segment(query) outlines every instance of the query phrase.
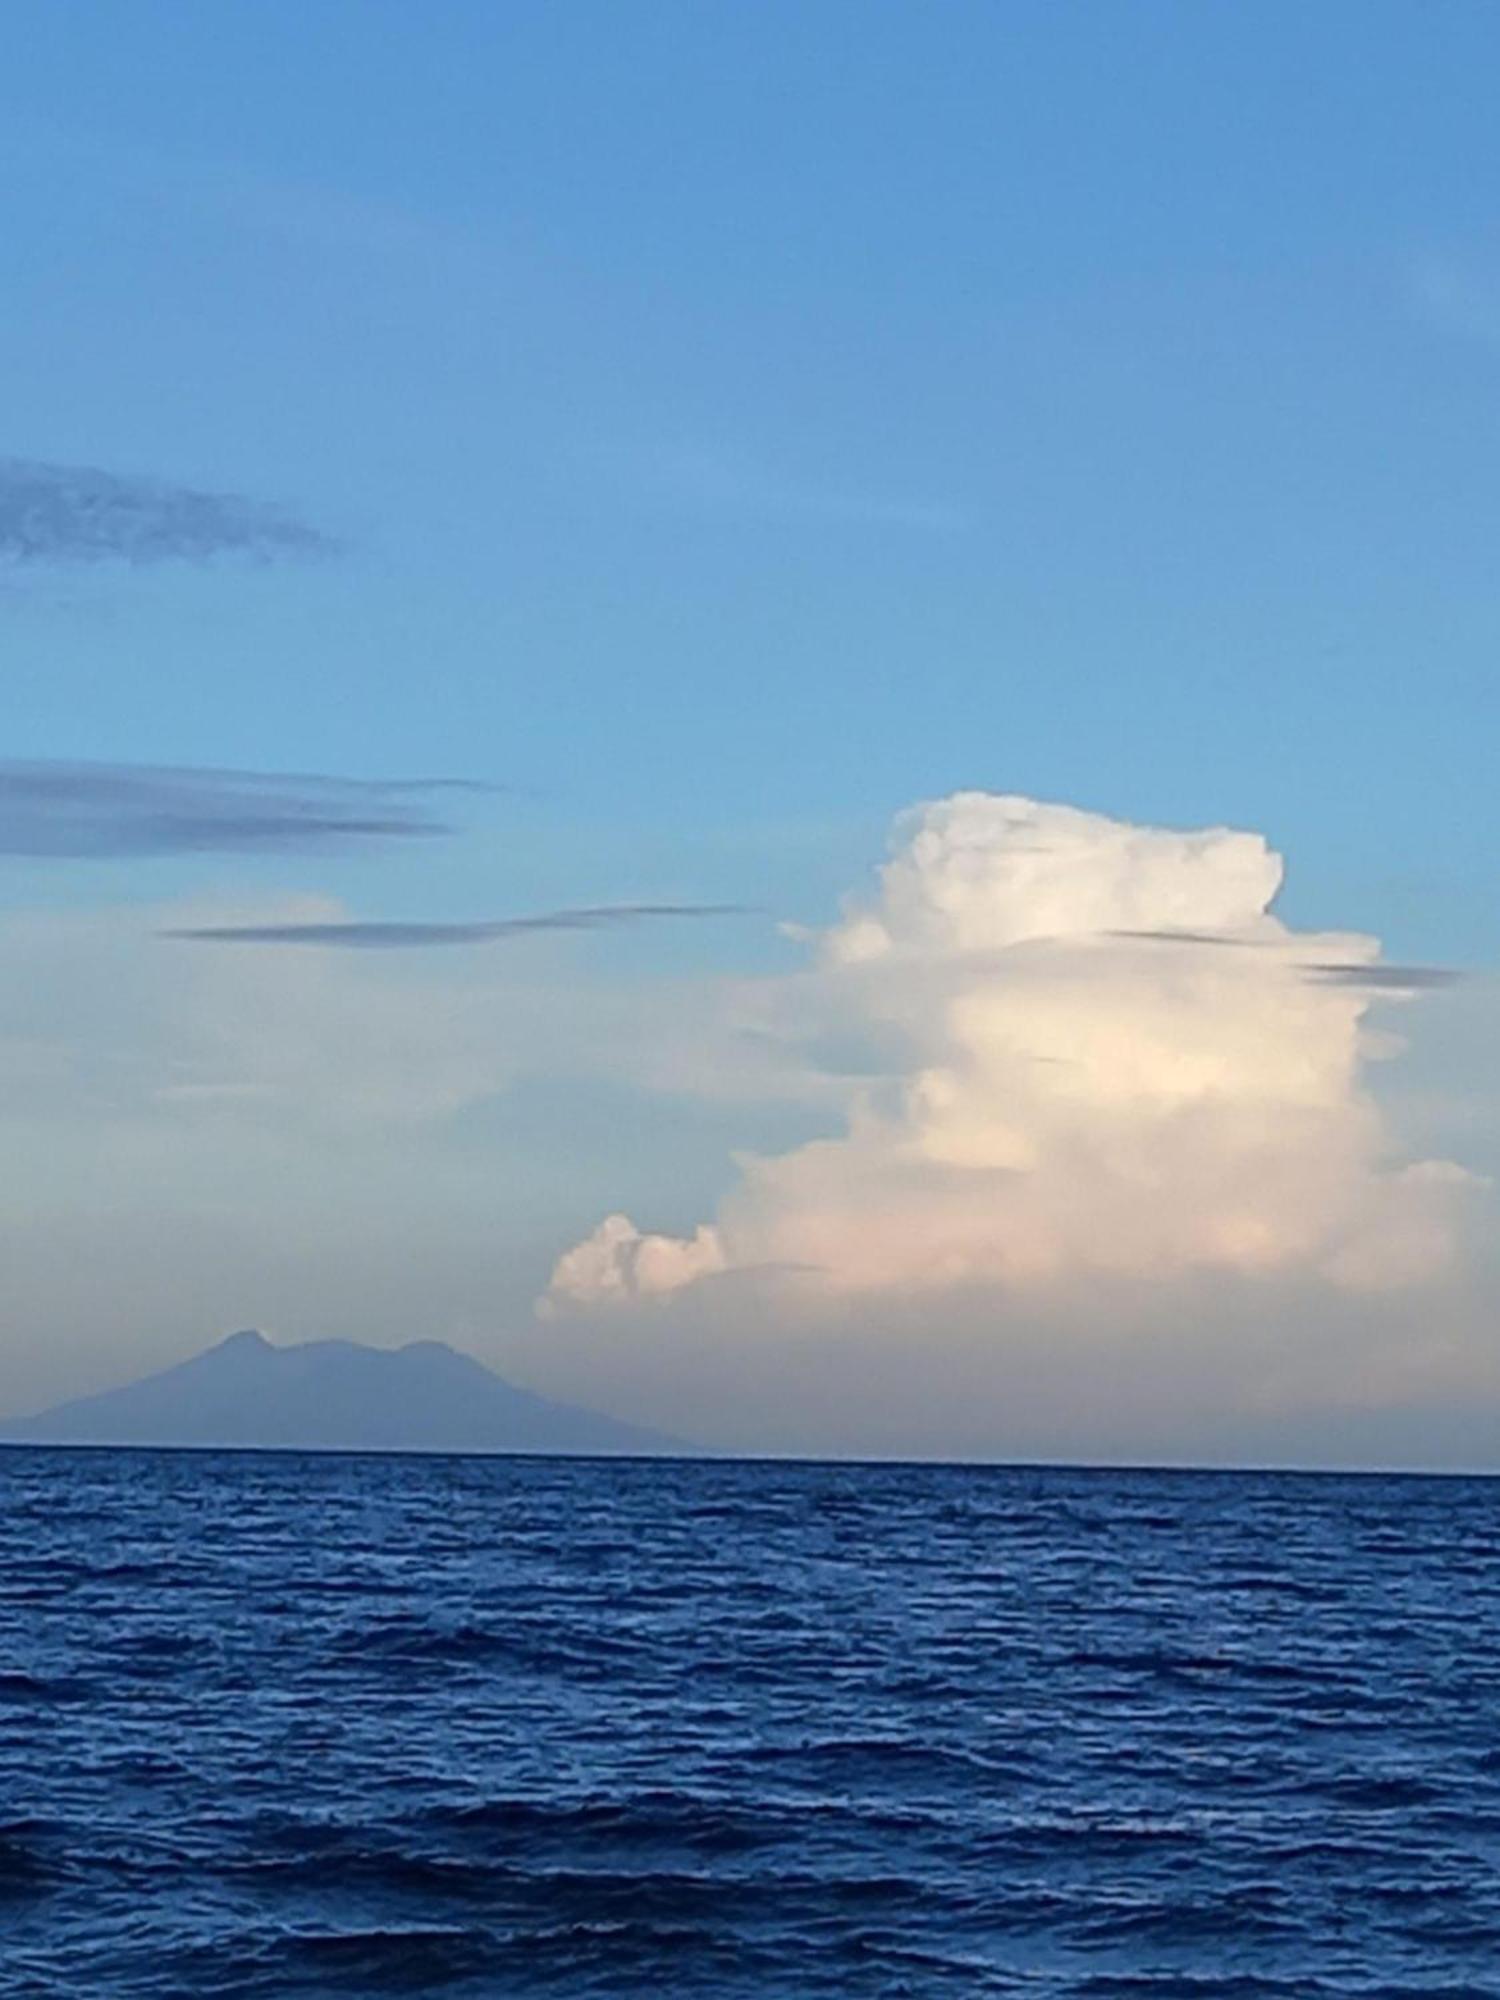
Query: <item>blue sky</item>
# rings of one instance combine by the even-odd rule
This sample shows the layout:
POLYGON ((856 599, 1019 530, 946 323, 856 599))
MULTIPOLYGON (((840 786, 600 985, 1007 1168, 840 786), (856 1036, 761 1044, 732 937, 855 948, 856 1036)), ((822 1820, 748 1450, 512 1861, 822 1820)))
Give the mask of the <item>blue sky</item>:
POLYGON ((621 825, 667 834, 879 824, 900 800, 993 782, 1151 818, 1266 823, 1295 855, 1294 896, 1355 898, 1360 921, 1465 958, 1494 940, 1493 901, 1449 880, 1456 832, 1495 858, 1487 721, 1493 720, 1492 478, 1500 348, 1490 9, 958 6, 942 11, 851 7, 497 7, 18 8, 4 96, 8 180, 25 190, 5 228, 3 360, 15 454, 148 473, 282 501, 348 542, 347 557, 306 574, 139 578, 102 608, 25 607, 12 624, 18 750, 346 770, 451 770, 535 789, 571 826, 596 825, 606 874, 621 825), (1431 878, 1436 908, 1411 907, 1410 877, 1431 878), (1421 812, 1369 811, 1370 801, 1417 796, 1421 812))
MULTIPOLYGON (((20 5, 9 10, 0 82, 2 455, 246 497, 327 536, 326 552, 123 565, 29 560, 0 572, 7 757, 479 781, 498 789, 457 801, 460 836, 339 853, 6 863, 0 901, 20 913, 321 896, 360 919, 455 921, 618 901, 729 902, 817 926, 867 877, 898 809, 968 788, 1029 795, 1143 825, 1253 827, 1289 857, 1281 914, 1298 928, 1372 931, 1393 957, 1486 969, 1497 955, 1495 435, 1500 415, 1500 183, 1492 103, 1500 24, 1489 4, 884 4, 619 4, 20 5)), ((529 959, 614 985, 785 972, 796 955, 765 918, 623 931, 529 959)), ((643 1113, 642 1161, 757 1145, 780 1114, 744 1106, 704 1138, 698 1104, 662 1125, 643 1113)), ((571 1075, 580 1187, 598 1177, 597 1100, 571 1075)), ((685 1172, 664 1166, 674 1226, 695 1206, 685 1172)))

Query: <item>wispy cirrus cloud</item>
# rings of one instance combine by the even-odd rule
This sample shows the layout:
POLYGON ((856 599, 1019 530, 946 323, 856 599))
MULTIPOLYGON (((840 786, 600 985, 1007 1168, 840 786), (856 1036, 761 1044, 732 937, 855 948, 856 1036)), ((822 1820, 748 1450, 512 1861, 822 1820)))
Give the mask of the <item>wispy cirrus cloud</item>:
POLYGON ((660 483, 704 508, 811 525, 907 529, 925 532, 949 532, 965 524, 961 511, 948 504, 778 472, 729 454, 698 450, 661 453, 654 471, 660 483))
POLYGON ((200 562, 219 555, 243 555, 262 560, 327 554, 335 547, 328 537, 274 507, 233 494, 210 492, 151 479, 119 475, 95 468, 0 457, 0 562, 30 566, 120 562, 136 566, 173 561, 200 562))
POLYGON ((745 906, 713 904, 641 903, 559 909, 518 917, 471 922, 363 921, 299 922, 257 925, 213 925, 172 928, 159 933, 165 938, 194 942, 379 950, 487 944, 535 933, 603 929, 662 919, 700 918, 749 914, 745 906))
POLYGON ((33 859, 107 859, 222 852, 296 853, 334 849, 369 840, 433 837, 453 830, 432 808, 435 794, 487 788, 450 779, 362 780, 315 774, 278 774, 207 768, 42 760, 0 762, 0 855, 33 859))
POLYGON ((905 493, 838 467, 771 462, 731 441, 618 440, 603 445, 594 436, 574 451, 575 463, 592 478, 602 477, 616 490, 708 518, 739 519, 806 529, 887 530, 947 534, 967 528, 970 517, 962 508, 929 495, 905 493))

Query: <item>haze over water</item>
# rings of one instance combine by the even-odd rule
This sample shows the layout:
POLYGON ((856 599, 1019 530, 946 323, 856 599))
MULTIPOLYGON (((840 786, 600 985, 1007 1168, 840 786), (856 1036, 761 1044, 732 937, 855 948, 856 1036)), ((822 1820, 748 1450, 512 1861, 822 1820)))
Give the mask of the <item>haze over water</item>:
POLYGON ((0 1453, 0 1995, 251 2000, 333 1994, 841 1996, 1489 1995, 1500 1956, 1500 1751, 1494 1742, 1500 1491, 1483 1480, 840 1465, 256 1456, 20 1449, 0 1453))

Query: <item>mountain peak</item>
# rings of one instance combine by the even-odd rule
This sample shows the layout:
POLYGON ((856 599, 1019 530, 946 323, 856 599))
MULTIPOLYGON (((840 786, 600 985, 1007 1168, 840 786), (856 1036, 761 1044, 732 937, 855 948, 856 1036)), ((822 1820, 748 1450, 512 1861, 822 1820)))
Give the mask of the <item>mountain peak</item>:
POLYGON ((218 1351, 239 1350, 245 1351, 256 1350, 270 1350, 271 1344, 259 1329, 245 1328, 228 1335, 218 1343, 218 1351))

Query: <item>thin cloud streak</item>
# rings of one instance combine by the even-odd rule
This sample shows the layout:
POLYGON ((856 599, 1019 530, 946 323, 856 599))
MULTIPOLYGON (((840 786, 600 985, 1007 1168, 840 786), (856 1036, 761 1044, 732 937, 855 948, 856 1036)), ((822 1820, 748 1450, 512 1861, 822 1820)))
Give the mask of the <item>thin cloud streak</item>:
POLYGON ((1120 941, 1190 946, 1225 947, 1241 949, 1277 945, 1280 941, 1274 938, 1221 935, 1198 931, 1175 929, 1110 929, 1101 934, 1120 941))
POLYGON ((701 918, 753 914, 746 906, 727 904, 650 904, 645 903, 556 910, 520 917, 474 922, 315 922, 262 925, 193 926, 159 931, 162 938, 192 942, 371 950, 384 950, 488 944, 535 933, 601 929, 660 919, 701 918))
POLYGON ((368 840, 430 838, 452 832, 451 824, 433 812, 427 800, 432 793, 491 789, 453 779, 359 780, 317 774, 244 772, 225 769, 79 762, 0 760, 0 855, 31 859, 114 859, 229 852, 321 852, 368 840))
MULTIPOLYGON (((1430 965, 1313 962, 1300 965, 1303 975, 1316 982, 1361 989, 1407 991, 1438 989, 1453 985, 1470 976, 1460 969, 1430 965)), ((1216 948, 1286 950, 1285 937, 1220 935, 1186 930, 1112 930, 1105 935, 1122 941, 1216 948)))
POLYGON ((1410 991, 1437 989, 1453 986, 1467 976, 1460 970, 1435 966, 1388 964, 1375 963, 1366 965, 1308 964, 1302 968, 1305 974, 1320 983, 1358 988, 1410 991))
POLYGON ((19 565, 125 563, 138 566, 166 561, 201 562, 226 553, 264 560, 327 555, 336 549, 330 538, 273 507, 233 494, 208 492, 150 479, 116 475, 94 467, 67 466, 0 457, 0 560, 19 565))

